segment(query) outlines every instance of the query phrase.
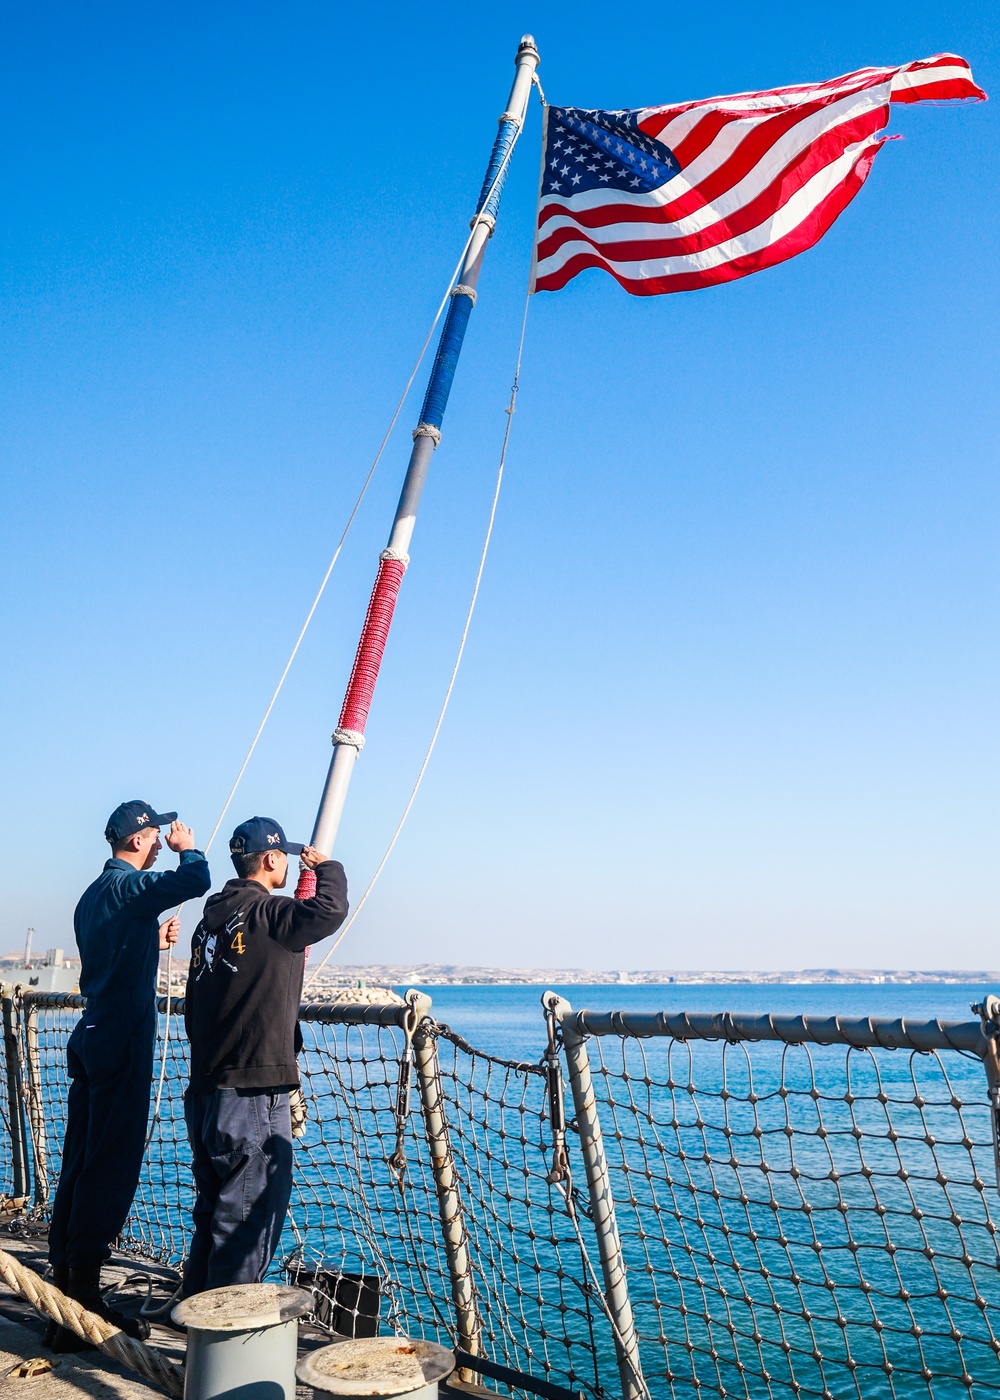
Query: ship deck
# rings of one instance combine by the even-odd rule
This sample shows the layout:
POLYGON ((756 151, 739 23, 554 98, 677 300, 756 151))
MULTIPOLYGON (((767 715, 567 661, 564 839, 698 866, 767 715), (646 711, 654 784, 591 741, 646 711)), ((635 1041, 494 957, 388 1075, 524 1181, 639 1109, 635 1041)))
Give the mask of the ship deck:
MULTIPOLYGON (((0 1389, 21 1387, 25 1400, 73 1400, 85 1396, 100 1400, 163 1400, 160 1389, 98 1350, 56 1356, 42 1344, 47 1321, 0 1280, 0 1389), (23 1373, 33 1363, 42 1363, 43 1369, 34 1375, 23 1373)), ((133 1255, 115 1254, 103 1271, 104 1282, 116 1282, 115 1305, 128 1314, 136 1314, 148 1295, 144 1279, 148 1279, 153 1305, 166 1302, 176 1285, 169 1272, 154 1262, 133 1255)), ((0 1247, 41 1274, 47 1269, 47 1243, 44 1229, 32 1228, 24 1234, 0 1227, 0 1247)), ((185 1362, 186 1335, 160 1323, 154 1323, 147 1344, 180 1366, 185 1362)), ((299 1322, 299 1357, 337 1339, 307 1322, 299 1322)), ((495 1397, 495 1392, 453 1381, 442 1392, 495 1397)), ((312 1400, 312 1387, 297 1385, 297 1400, 312 1400)))
MULTIPOLYGON (((98 1350, 56 1356, 42 1344, 47 1321, 0 1280, 0 1387, 21 1386, 32 1400, 71 1400, 82 1395, 104 1400, 145 1400, 163 1395, 156 1387, 98 1350), (33 1361, 52 1367, 34 1375, 18 1374, 33 1361)), ((123 1283, 128 1277, 137 1280, 115 1298, 125 1312, 136 1313, 147 1295, 137 1276, 144 1274, 152 1280, 152 1296, 164 1303, 172 1291, 166 1271, 144 1259, 118 1254, 105 1269, 104 1279, 123 1283)), ((47 1267, 47 1244, 44 1230, 32 1230, 24 1235, 4 1229, 0 1235, 0 1247, 41 1274, 47 1267)), ((187 1342, 184 1334, 162 1325, 154 1325, 148 1343, 177 1364, 183 1364, 187 1342)))

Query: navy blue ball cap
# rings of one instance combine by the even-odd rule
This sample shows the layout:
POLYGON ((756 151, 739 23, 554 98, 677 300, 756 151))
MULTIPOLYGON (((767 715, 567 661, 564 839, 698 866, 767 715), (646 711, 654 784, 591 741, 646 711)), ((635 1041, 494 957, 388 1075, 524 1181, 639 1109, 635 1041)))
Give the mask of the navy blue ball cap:
POLYGON ((158 813, 151 805, 140 800, 132 800, 119 805, 110 816, 105 831, 105 838, 112 844, 117 844, 135 833, 150 827, 162 828, 171 824, 178 817, 176 812, 158 813))
POLYGON ((277 850, 293 855, 300 855, 305 845, 288 841, 280 824, 270 818, 255 816, 241 824, 236 828, 230 841, 230 854, 241 855, 277 850))

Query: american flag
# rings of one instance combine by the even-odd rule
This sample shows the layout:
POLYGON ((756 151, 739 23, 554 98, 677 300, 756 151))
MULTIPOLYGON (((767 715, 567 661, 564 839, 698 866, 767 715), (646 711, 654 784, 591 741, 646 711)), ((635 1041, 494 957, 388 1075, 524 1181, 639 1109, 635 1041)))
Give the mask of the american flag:
POLYGON ((891 103, 984 98, 963 58, 941 55, 895 68, 866 68, 829 81, 666 106, 617 111, 546 107, 532 290, 558 290, 585 267, 603 268, 633 294, 650 295, 694 289, 729 281, 786 260, 816 243, 860 189, 883 142, 891 103))

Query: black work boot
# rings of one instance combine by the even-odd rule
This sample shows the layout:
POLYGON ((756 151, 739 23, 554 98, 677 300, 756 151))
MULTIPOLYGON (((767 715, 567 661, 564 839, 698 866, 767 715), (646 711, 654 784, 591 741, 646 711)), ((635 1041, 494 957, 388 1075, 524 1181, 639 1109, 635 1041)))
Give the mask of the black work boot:
POLYGON ((107 1304, 100 1291, 101 1264, 97 1263, 77 1268, 71 1268, 69 1272, 69 1294, 84 1307, 136 1340, 144 1341, 150 1336, 150 1325, 144 1318, 129 1318, 107 1304))
MULTIPOLYGON (((43 1344, 52 1351, 58 1354, 77 1352, 93 1349, 93 1344, 80 1337, 73 1331, 50 1319, 47 1325, 43 1344)), ((53 1266, 51 1282, 64 1294, 69 1296, 69 1268, 64 1266, 53 1266)))

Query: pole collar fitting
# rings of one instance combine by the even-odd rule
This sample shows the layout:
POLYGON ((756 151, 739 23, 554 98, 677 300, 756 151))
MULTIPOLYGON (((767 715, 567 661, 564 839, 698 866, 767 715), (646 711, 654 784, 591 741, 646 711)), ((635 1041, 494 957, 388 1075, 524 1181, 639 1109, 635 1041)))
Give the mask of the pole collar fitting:
POLYGON ((475 307, 477 299, 477 292, 475 288, 464 284, 457 284, 451 291, 450 296, 453 297, 460 295, 464 295, 470 298, 473 307, 475 307))
POLYGON ((360 752, 365 744, 365 735, 360 731, 338 728, 332 734, 332 741, 334 745, 345 745, 354 747, 360 752))
POLYGON ((413 431, 412 435, 414 442, 420 437, 428 437, 432 439, 435 448, 440 443, 442 435, 440 429, 431 424, 421 421, 413 431))
POLYGON ((390 546, 383 550, 379 556, 380 562, 402 562, 404 569, 409 566, 410 556, 406 553, 390 546))
POLYGON ((479 212, 470 221, 470 229, 475 229, 477 225, 481 223, 487 226, 491 238, 495 230, 496 221, 493 215, 485 212, 479 212))

